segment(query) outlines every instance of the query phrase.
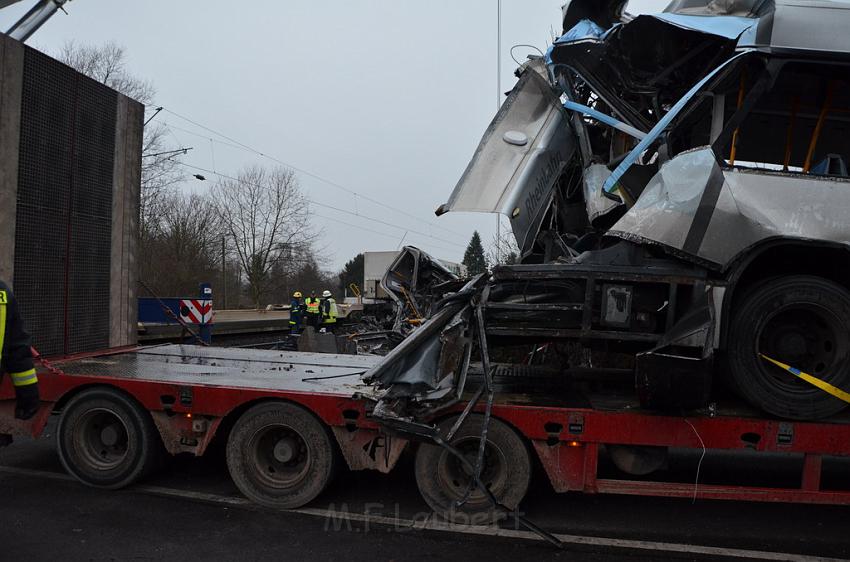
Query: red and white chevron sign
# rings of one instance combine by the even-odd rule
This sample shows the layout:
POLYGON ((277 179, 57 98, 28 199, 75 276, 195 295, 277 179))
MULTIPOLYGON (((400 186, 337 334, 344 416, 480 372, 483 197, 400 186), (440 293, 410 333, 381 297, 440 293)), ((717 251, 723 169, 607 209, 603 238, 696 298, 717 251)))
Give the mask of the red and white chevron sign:
POLYGON ((211 323, 213 318, 212 300, 188 299, 180 300, 180 312, 181 318, 184 322, 196 324, 204 324, 211 323))

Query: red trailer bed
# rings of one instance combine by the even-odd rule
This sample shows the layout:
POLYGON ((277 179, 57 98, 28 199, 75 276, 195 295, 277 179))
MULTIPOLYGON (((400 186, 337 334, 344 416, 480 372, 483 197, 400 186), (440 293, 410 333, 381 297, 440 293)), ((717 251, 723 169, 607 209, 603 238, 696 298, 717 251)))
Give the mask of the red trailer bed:
MULTIPOLYGON (((350 469, 392 470, 409 440, 388 434, 367 415, 373 388, 361 383, 360 375, 379 361, 380 357, 318 354, 168 345, 71 358, 39 373, 44 409, 32 420, 23 423, 12 419, 12 389, 5 380, 0 391, 0 433, 40 435, 52 411, 61 413, 56 444, 66 470, 87 484, 112 488, 124 487, 152 470, 157 452, 203 454, 215 435, 227 440, 228 467, 239 488, 251 499, 275 507, 293 507, 312 501, 327 484, 340 457, 350 469)), ((821 471, 824 456, 850 457, 850 421, 846 417, 816 424, 765 419, 752 410, 720 408, 683 417, 642 411, 627 399, 566 401, 553 395, 500 394, 493 407, 493 424, 499 427, 488 432, 488 445, 507 452, 505 471, 538 458, 556 492, 573 491, 698 498, 850 504, 850 490, 822 490, 821 471), (673 448, 704 449, 797 455, 800 459, 799 485, 790 488, 703 483, 695 490, 694 483, 653 481, 643 477, 600 477, 599 458, 616 450, 630 458, 673 448)), ((455 410, 434 423, 450 426, 455 410)), ((519 482, 515 495, 521 499, 529 482, 519 482)), ((429 483, 416 476, 427 500, 429 483)), ((435 445, 419 445, 417 455, 424 455, 435 445)), ((466 484, 455 482, 457 494, 466 484)), ((511 486, 511 478, 502 478, 503 485, 511 486)))

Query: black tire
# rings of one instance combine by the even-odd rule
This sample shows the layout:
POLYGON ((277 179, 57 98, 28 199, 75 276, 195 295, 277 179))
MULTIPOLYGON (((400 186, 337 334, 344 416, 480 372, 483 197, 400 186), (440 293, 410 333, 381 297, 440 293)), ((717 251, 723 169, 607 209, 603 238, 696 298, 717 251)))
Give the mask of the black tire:
POLYGON ((728 369, 736 390, 753 405, 773 415, 785 418, 804 420, 822 419, 839 413, 847 404, 759 357, 760 353, 783 362, 845 390, 850 388, 850 293, 836 283, 814 276, 790 276, 770 280, 753 288, 740 299, 732 315, 727 348, 728 369))
POLYGON ((116 489, 126 487, 147 475, 157 467, 162 456, 163 446, 159 435, 148 412, 129 396, 116 389, 103 387, 87 390, 74 397, 62 411, 57 432, 57 448, 61 462, 67 472, 83 483, 97 488, 116 489))
POLYGON ((307 504, 319 495, 331 481, 337 465, 336 451, 328 431, 313 414, 296 405, 282 402, 272 402, 254 406, 242 415, 236 423, 229 437, 227 447, 227 464, 231 477, 241 492, 251 500, 264 506, 279 509, 297 508, 307 504))
MULTIPOLYGON (((465 494, 471 475, 456 457, 440 446, 423 443, 418 449, 415 460, 415 475, 418 488, 425 502, 437 513, 454 522, 479 525, 489 524, 505 516, 496 510, 483 492, 476 488, 462 507, 458 508, 456 504, 465 494)), ((497 419, 491 419, 488 429, 482 480, 500 504, 512 510, 516 508, 525 496, 529 486, 531 474, 531 460, 527 446, 520 436, 508 425, 497 419)), ((483 415, 471 414, 449 443, 458 449, 470 460, 470 464, 475 465, 483 422, 483 415)), ((446 435, 456 420, 452 417, 440 423, 438 428, 441 435, 446 435)))

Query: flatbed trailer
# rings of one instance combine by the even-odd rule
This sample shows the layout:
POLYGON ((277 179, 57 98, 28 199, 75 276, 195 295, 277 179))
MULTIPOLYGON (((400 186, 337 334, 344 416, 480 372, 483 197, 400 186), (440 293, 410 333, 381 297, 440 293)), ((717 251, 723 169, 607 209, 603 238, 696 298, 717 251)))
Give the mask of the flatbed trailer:
MULTIPOLYGON (((384 428, 370 417, 372 387, 363 384, 359 376, 379 361, 380 357, 318 354, 169 345, 71 357, 39 370, 43 407, 32 421, 13 420, 13 391, 6 377, 0 387, 0 433, 40 436, 52 414, 58 414, 57 448, 64 467, 82 483, 116 489, 131 484, 156 468, 160 453, 204 455, 214 437, 226 442, 228 469, 239 489, 249 498, 269 507, 291 508, 307 504, 322 492, 342 461, 349 469, 391 471, 406 448, 417 448, 417 482, 426 501, 434 508, 459 495, 467 483, 452 480, 451 466, 431 480, 420 468, 436 448, 433 444, 415 443, 384 428)), ((551 395, 499 394, 493 405, 488 445, 493 444, 494 466, 486 481, 513 508, 526 493, 531 464, 539 463, 556 492, 604 493, 692 498, 850 505, 850 489, 823 489, 821 478, 824 457, 850 457, 850 418, 816 422, 791 422, 760 417, 752 411, 713 409, 680 417, 643 411, 623 400, 573 404, 551 395), (798 484, 788 487, 669 482, 640 478, 600 477, 600 456, 606 448, 619 447, 631 451, 676 448, 796 454, 802 458, 798 484)), ((452 426, 463 403, 432 421, 443 429, 452 426)), ((477 443, 477 429, 455 431, 451 442, 477 443)), ((474 411, 463 424, 476 425, 484 417, 474 411)))

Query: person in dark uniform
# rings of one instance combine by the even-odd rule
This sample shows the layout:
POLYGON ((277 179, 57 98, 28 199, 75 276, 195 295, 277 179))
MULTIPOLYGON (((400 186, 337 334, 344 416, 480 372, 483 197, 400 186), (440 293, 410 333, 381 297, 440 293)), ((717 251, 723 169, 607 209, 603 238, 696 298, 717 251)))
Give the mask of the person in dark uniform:
POLYGON ((15 390, 16 400, 15 417, 22 420, 31 419, 39 409, 39 398, 38 381, 34 367, 29 335, 26 331, 13 293, 5 283, 0 280, 0 379, 5 373, 10 377, 15 390))
POLYGON ((299 290, 293 293, 290 304, 290 320, 289 318, 290 333, 294 335, 300 333, 304 306, 301 301, 302 294, 299 290))

